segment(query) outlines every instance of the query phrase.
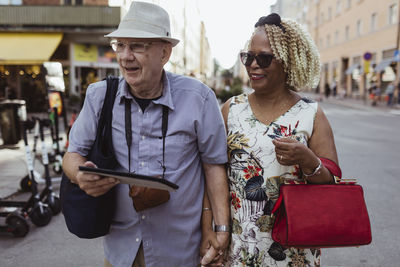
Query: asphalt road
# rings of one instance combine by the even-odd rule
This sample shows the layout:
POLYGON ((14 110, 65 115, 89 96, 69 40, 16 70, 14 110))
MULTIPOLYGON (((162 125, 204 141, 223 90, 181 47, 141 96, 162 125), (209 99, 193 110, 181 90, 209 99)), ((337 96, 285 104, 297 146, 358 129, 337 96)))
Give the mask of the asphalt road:
MULTIPOLYGON (((369 245, 356 248, 322 249, 322 266, 384 266, 395 267, 400 265, 399 247, 400 243, 400 214, 397 209, 400 205, 399 160, 400 142, 399 138, 400 122, 400 115, 380 110, 369 108, 353 108, 348 105, 338 105, 322 102, 321 105, 326 113, 333 129, 340 162, 344 178, 356 178, 363 187, 372 225, 373 242, 369 245)), ((101 239, 89 240, 82 240, 74 236, 67 231, 62 214, 52 217, 50 224, 41 228, 30 224, 30 231, 25 238, 16 238, 6 235, 0 235, 0 266, 5 267, 11 266, 26 267, 44 267, 103 266, 103 252, 101 239)))

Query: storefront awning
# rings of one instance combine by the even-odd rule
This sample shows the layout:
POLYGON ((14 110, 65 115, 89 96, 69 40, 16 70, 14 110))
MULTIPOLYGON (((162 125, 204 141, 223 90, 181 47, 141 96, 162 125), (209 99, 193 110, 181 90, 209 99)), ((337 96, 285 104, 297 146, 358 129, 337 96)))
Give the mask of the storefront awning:
POLYGON ((393 58, 386 58, 388 59, 384 59, 375 67, 374 71, 377 73, 384 71, 386 67, 390 65, 391 63, 395 61, 395 59, 393 58))
POLYGON ((0 33, 0 65, 23 65, 40 64, 46 61, 48 61, 58 46, 62 39, 63 33, 0 33))
POLYGON ((358 63, 356 63, 352 65, 345 71, 346 76, 347 75, 348 75, 352 74, 354 70, 360 66, 360 64, 358 63))

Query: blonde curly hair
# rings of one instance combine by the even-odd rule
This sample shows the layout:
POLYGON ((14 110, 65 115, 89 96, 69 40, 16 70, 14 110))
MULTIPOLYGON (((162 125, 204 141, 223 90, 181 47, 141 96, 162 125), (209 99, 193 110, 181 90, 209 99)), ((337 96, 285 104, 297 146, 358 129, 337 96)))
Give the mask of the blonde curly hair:
POLYGON ((279 26, 272 24, 266 24, 256 27, 254 34, 261 28, 265 30, 272 48, 275 58, 283 63, 284 70, 287 75, 286 84, 291 90, 298 91, 307 88, 314 88, 318 85, 320 77, 321 66, 319 53, 315 44, 308 32, 298 23, 292 20, 286 19, 282 19, 279 26))

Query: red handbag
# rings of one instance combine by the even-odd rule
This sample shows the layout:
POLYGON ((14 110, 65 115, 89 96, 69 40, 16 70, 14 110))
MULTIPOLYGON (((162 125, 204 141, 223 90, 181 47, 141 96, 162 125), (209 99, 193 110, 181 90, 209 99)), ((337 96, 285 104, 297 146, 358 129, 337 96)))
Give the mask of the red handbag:
POLYGON ((276 217, 272 231, 272 239, 285 247, 310 248, 355 246, 366 245, 372 242, 371 230, 369 217, 363 194, 363 190, 360 185, 350 184, 326 185, 292 184, 290 185, 281 185, 279 197, 272 211, 276 217))

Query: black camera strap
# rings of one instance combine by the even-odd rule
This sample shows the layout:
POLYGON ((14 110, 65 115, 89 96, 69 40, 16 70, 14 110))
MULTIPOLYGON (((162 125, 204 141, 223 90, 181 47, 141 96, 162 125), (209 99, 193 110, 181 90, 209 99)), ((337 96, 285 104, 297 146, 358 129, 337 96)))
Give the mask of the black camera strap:
MULTIPOLYGON (((125 107, 125 136, 128 149, 128 170, 130 173, 131 165, 131 152, 132 138, 131 107, 131 99, 125 98, 124 97, 125 107)), ((163 172, 162 177, 164 180, 166 168, 165 163, 165 140, 168 128, 168 117, 169 109, 168 107, 163 105, 162 120, 162 137, 163 147, 162 164, 163 172)))

